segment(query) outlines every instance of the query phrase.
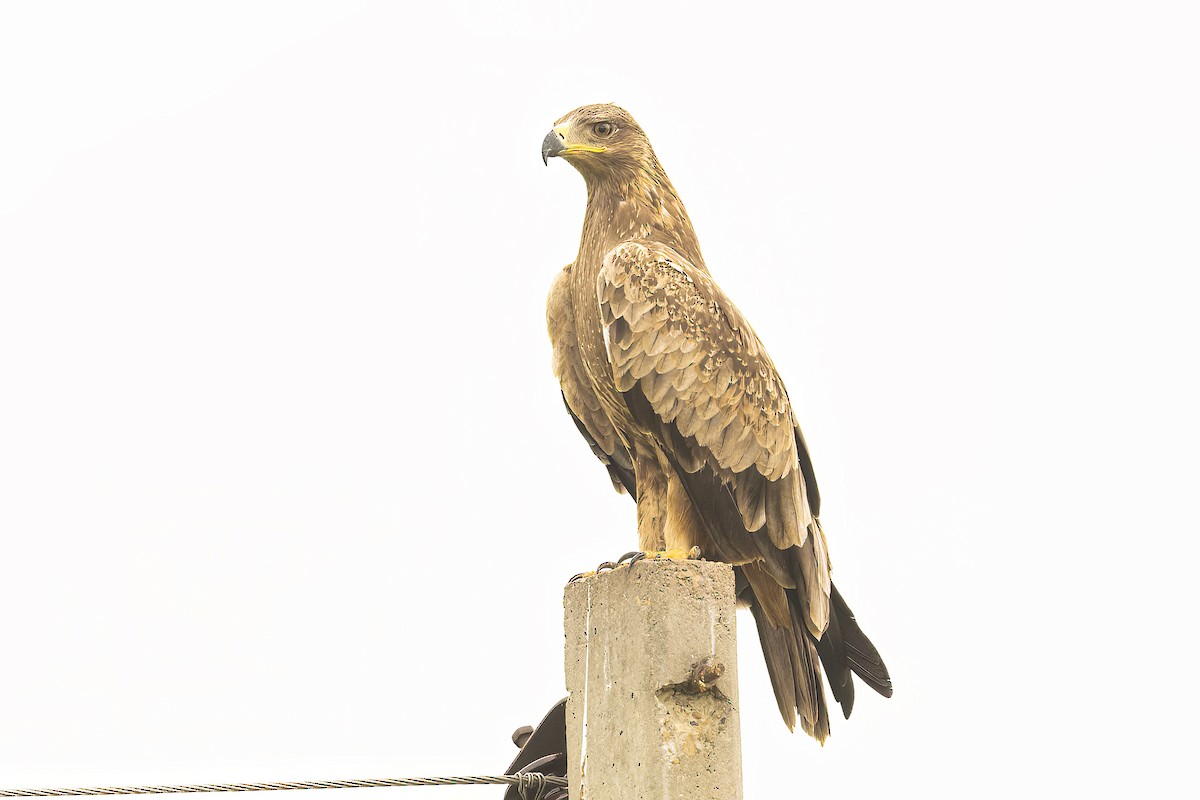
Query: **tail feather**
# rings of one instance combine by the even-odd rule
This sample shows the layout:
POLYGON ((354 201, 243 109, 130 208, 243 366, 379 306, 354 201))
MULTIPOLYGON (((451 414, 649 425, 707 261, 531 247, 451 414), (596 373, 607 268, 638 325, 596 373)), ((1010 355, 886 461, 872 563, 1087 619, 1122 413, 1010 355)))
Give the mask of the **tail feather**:
POLYGON ((764 609, 759 603, 751 601, 750 609, 755 619, 761 645, 769 677, 781 716, 790 730, 794 730, 796 719, 796 686, 793 676, 795 671, 789 646, 790 632, 772 625, 766 618, 764 609))
POLYGON ((815 646, 815 640, 809 632, 794 591, 788 591, 792 614, 792 640, 794 644, 793 654, 795 667, 794 672, 797 690, 798 709, 802 728, 823 745, 830 732, 830 721, 823 681, 819 668, 819 655, 815 646))
POLYGON ((825 633, 815 644, 833 695, 841 707, 844 718, 848 719, 853 709, 855 694, 852 672, 839 614, 831 607, 829 625, 825 633))
POLYGON ((885 665, 877 650, 859 627, 854 616, 835 586, 831 587, 830 622, 824 634, 818 639, 809 632, 798 590, 786 590, 791 625, 778 626, 755 593, 753 586, 738 567, 739 598, 749 605, 755 620, 769 676, 781 715, 789 728, 794 730, 797 719, 804 731, 823 743, 830 731, 830 720, 819 662, 829 683, 831 691, 846 718, 850 717, 855 701, 854 674, 882 696, 891 697, 892 685, 885 665))
POLYGON ((790 730, 794 730, 797 720, 806 733, 823 743, 829 734, 829 716, 824 691, 824 684, 818 666, 819 657, 814 640, 808 632, 795 590, 786 591, 790 614, 789 625, 775 626, 747 581, 740 595, 748 604, 755 619, 768 673, 781 715, 790 730))
POLYGON ((876 648, 859 627, 854 615, 834 585, 831 592, 832 608, 838 619, 841 636, 846 652, 846 656, 850 669, 869 686, 884 697, 891 697, 893 690, 890 676, 881 656, 876 648))

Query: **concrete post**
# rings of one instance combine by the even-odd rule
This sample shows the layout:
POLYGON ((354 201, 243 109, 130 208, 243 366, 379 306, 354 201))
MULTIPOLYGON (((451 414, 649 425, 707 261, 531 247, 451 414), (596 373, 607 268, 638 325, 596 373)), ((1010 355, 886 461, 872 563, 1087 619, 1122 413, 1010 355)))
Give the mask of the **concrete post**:
POLYGON ((633 567, 604 572, 567 585, 564 595, 566 648, 568 778, 571 800, 742 800, 740 726, 738 713, 734 577, 727 564, 701 561, 639 561, 633 567))

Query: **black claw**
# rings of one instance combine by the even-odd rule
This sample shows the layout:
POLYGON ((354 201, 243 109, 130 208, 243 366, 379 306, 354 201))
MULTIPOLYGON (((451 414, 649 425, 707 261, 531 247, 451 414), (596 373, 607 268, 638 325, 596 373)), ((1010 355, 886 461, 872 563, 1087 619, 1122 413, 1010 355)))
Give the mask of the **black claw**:
POLYGON ((607 561, 599 565, 594 572, 588 573, 580 573, 573 576, 567 583, 573 583, 591 575, 599 574, 606 571, 614 570, 624 564, 631 566, 636 563, 647 558, 647 553, 640 551, 630 551, 621 556, 616 562, 607 561))

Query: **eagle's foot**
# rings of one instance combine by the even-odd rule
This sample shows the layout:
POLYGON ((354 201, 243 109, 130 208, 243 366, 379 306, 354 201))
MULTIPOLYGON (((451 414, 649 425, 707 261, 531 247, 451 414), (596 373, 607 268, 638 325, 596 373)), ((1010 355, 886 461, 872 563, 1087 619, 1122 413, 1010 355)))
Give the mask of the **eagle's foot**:
POLYGON ((568 583, 572 583, 595 575, 605 571, 616 569, 621 563, 608 561, 599 565, 596 570, 577 574, 573 576, 569 579, 568 583))
POLYGON ((608 561, 601 564, 593 571, 579 573, 571 577, 567 583, 573 583, 606 571, 614 570, 623 567, 630 567, 639 560, 695 560, 701 558, 701 551, 699 547, 693 547, 689 550, 671 550, 646 552, 638 551, 632 551, 623 555, 617 562, 608 561))
POLYGON ((627 563, 631 566, 635 563, 642 560, 696 560, 701 558, 701 550, 697 545, 688 550, 679 549, 647 552, 635 551, 627 553, 620 558, 617 563, 619 565, 627 563))

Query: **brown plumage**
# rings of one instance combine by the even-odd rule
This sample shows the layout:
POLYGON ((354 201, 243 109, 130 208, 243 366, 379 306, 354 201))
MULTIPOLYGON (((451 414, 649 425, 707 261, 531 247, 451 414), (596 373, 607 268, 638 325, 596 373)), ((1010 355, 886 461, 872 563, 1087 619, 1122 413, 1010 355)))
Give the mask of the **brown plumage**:
POLYGON ((823 743, 830 729, 819 662, 824 666, 834 696, 848 718, 855 699, 851 672, 886 697, 892 690, 886 667, 832 583, 825 537, 819 522, 820 500, 809 455, 778 371, 747 321, 711 278, 686 211, 642 130, 626 111, 610 104, 581 107, 561 118, 543 143, 543 158, 562 156, 586 178, 588 201, 578 256, 556 279, 548 301, 548 327, 554 350, 554 366, 568 410, 595 454, 606 465, 615 488, 629 492, 637 502, 639 547, 645 551, 699 547, 705 556, 735 565, 740 597, 752 609, 780 712, 791 729, 798 718, 803 729, 823 743))

